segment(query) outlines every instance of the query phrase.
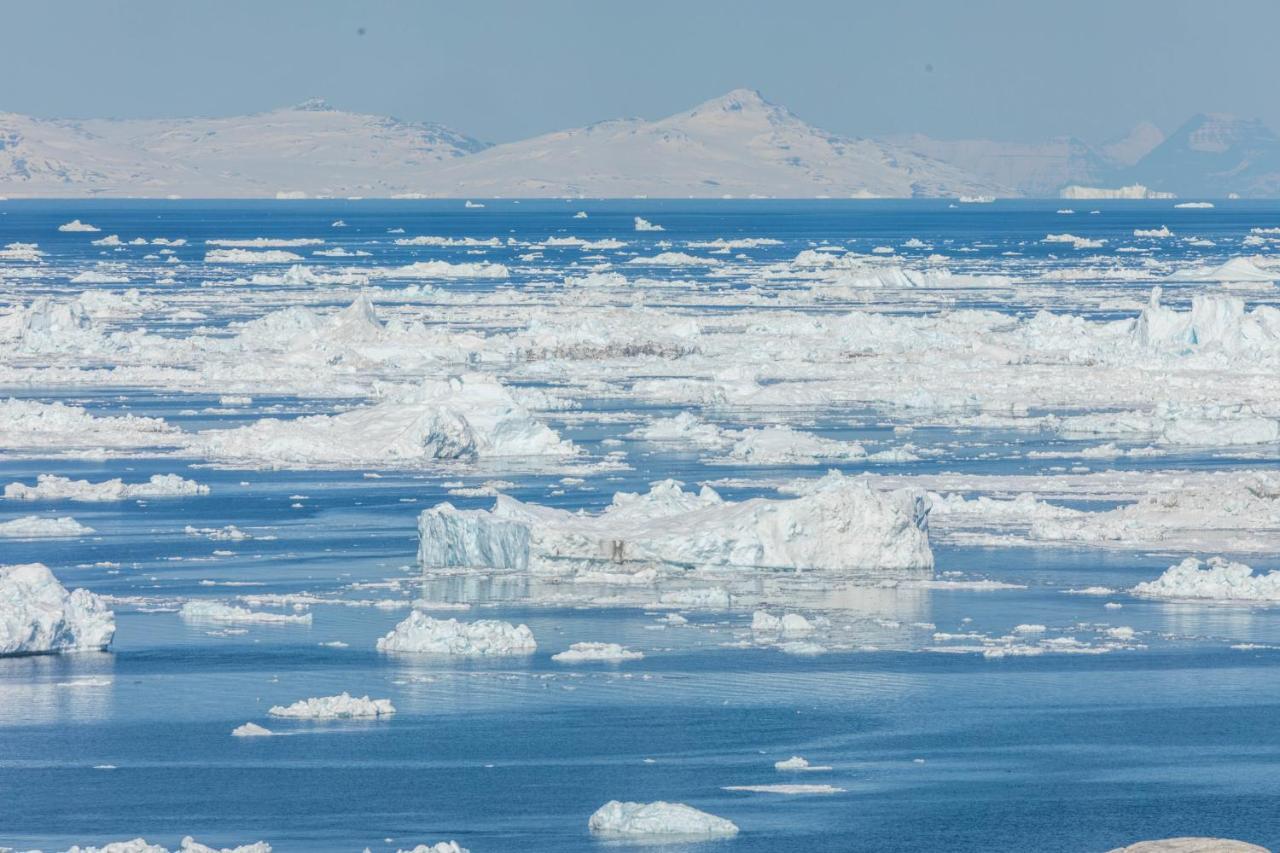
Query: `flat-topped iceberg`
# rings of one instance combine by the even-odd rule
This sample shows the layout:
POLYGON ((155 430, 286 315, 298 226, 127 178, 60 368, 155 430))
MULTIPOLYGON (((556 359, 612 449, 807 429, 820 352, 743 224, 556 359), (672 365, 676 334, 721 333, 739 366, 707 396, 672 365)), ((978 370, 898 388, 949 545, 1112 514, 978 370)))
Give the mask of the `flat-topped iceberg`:
POLYGON ((463 656, 501 656, 529 654, 536 651, 536 642, 530 629, 524 624, 516 626, 497 620, 479 620, 471 622, 461 622, 456 619, 439 620, 415 610, 390 632, 376 642, 378 651, 463 656))
POLYGON ((83 502, 105 502, 140 499, 184 497, 208 494, 209 487, 173 474, 154 475, 146 482, 126 485, 120 477, 97 483, 86 480, 75 480, 56 475, 40 474, 34 487, 18 481, 5 486, 4 498, 14 500, 61 500, 83 502))
POLYGON ((69 592, 43 563, 0 566, 0 656, 94 650, 105 650, 110 644, 115 632, 114 616, 100 597, 81 588, 69 592))
POLYGON ((659 801, 649 803, 625 802, 613 800, 600 807, 589 819, 588 826, 592 833, 603 836, 642 838, 690 839, 699 838, 730 837, 738 834, 739 828, 732 822, 684 804, 659 801))
POLYGON ((1171 567, 1155 580, 1138 584, 1131 591, 1137 595, 1166 599, 1267 602, 1280 602, 1280 571, 1256 574, 1250 566, 1217 557, 1204 561, 1189 556, 1178 564, 1171 567))
POLYGON ((312 614, 286 614, 248 610, 248 609, 215 601, 191 600, 184 603, 179 612, 182 619, 194 622, 207 622, 241 624, 301 624, 310 625, 312 621, 312 614))
POLYGON ((73 538, 93 533, 94 529, 78 522, 70 516, 52 518, 37 516, 23 516, 0 524, 0 538, 34 539, 39 538, 73 538))
POLYGON ((600 662, 618 662, 643 659, 645 655, 641 652, 630 650, 616 643, 592 642, 579 642, 571 645, 569 650, 552 655, 552 660, 563 663, 600 662))
POLYGON ((418 465, 435 460, 471 460, 490 457, 569 457, 577 449, 535 418, 499 383, 484 377, 430 380, 379 403, 335 415, 319 415, 287 420, 268 418, 242 428, 204 431, 193 443, 193 449, 216 461, 276 468, 392 466, 418 465))
MULTIPOLYGON (((151 844, 142 838, 137 838, 132 840, 107 843, 101 847, 74 845, 62 853, 171 853, 169 849, 157 844, 151 844)), ((233 848, 213 848, 195 841, 191 836, 182 839, 179 848, 172 853, 272 853, 271 845, 261 841, 251 844, 238 846, 233 848)))
POLYGON ((267 713, 272 717, 309 719, 379 718, 395 714, 395 709, 389 699, 372 699, 368 696, 353 697, 345 691, 340 695, 303 699, 286 706, 272 706, 267 713))
POLYGON ((595 516, 526 503, 500 494, 492 510, 459 510, 446 502, 421 513, 419 559, 424 567, 473 567, 560 573, 620 564, 636 571, 655 566, 726 566, 802 570, 927 573, 933 566, 927 523, 929 504, 921 491, 876 492, 864 481, 833 472, 816 483, 811 493, 795 499, 727 501, 707 486, 697 493, 684 491, 679 482, 668 480, 655 484, 647 494, 618 493, 603 512, 595 516))

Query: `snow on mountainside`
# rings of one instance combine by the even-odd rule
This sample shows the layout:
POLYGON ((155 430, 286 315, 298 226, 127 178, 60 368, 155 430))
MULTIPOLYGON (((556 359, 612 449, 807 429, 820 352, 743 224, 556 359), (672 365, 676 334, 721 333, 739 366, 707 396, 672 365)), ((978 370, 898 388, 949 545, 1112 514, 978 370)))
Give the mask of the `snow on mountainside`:
POLYGON ((826 196, 942 196, 989 193, 999 189, 956 168, 886 143, 835 136, 810 126, 783 107, 768 102, 755 90, 737 89, 685 112, 652 122, 636 119, 610 121, 497 146, 447 165, 437 177, 438 190, 466 195, 560 196, 564 195, 702 197, 765 195, 801 197, 826 196))
POLYGON ((250 116, 207 119, 53 121, 0 113, 0 194, 14 197, 107 195, 274 196, 278 193, 379 196, 416 193, 434 196, 750 196, 946 196, 1006 192, 959 169, 888 144, 825 134, 751 90, 736 90, 686 112, 653 122, 635 119, 610 121, 491 148, 446 128, 331 110, 319 102, 250 116))
POLYGON ((0 194, 12 196, 166 196, 274 197, 279 192, 304 192, 308 194, 385 196, 411 191, 420 176, 443 162, 483 149, 484 144, 440 125, 412 123, 331 109, 319 100, 255 115, 215 118, 125 120, 43 120, 15 114, 0 114, 0 194))

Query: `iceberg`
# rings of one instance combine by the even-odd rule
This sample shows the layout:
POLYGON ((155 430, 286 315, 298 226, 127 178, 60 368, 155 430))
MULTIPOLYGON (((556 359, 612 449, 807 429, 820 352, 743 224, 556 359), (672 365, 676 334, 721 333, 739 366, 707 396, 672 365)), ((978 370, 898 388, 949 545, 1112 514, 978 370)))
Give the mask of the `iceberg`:
POLYGON ((468 849, 461 846, 455 841, 443 841, 432 845, 418 845, 413 848, 408 850, 398 848, 397 853, 471 853, 468 849))
POLYGON ((655 224, 637 215, 634 219, 634 231, 641 232, 664 231, 663 226, 655 224))
POLYGON ((214 601, 191 600, 184 603, 179 612, 182 618, 187 621, 238 624, 301 624, 310 625, 312 621, 312 614, 284 614, 255 611, 214 601))
POLYGON ((534 571, 546 573, 625 566, 630 572, 660 566, 685 567, 718 566, 844 572, 896 572, 925 576, 934 564, 928 540, 928 500, 921 491, 876 492, 864 481, 832 472, 816 483, 811 493, 794 499, 729 502, 707 486, 697 493, 683 491, 679 482, 668 480, 655 484, 647 494, 618 493, 602 514, 590 515, 530 504, 499 494, 492 510, 460 510, 445 502, 423 512, 419 520, 419 561, 426 568, 465 567, 534 571))
POLYGON ((24 516, 0 524, 0 538, 36 539, 49 538, 73 538, 95 533, 93 528, 81 524, 70 516, 53 518, 36 516, 24 516))
POLYGON ((1140 583, 1132 589, 1133 594, 1146 597, 1169 599, 1262 602, 1280 602, 1280 570, 1256 574, 1250 566, 1217 557, 1204 561, 1189 556, 1178 564, 1169 568, 1157 580, 1140 583))
POLYGON ((77 219, 71 221, 58 226, 58 232, 99 232, 100 228, 94 226, 83 222, 77 219))
POLYGON ((96 483, 85 480, 74 480, 56 475, 38 474, 36 485, 30 486, 20 482, 11 483, 5 486, 4 499, 33 501, 44 500, 61 500, 81 502, 106 502, 128 500, 186 497, 209 494, 209 487, 176 475, 154 475, 144 483, 126 484, 119 478, 96 483))
POLYGON ((751 627, 753 634, 764 635, 775 635, 783 637, 792 637, 805 636, 814 632, 815 626, 801 614, 789 613, 780 617, 771 615, 765 611, 754 611, 751 627))
POLYGON ((390 632, 376 642, 378 651, 461 656, 506 656, 532 654, 537 647, 533 634, 526 625, 513 626, 509 623, 495 620, 479 620, 472 622, 460 622, 456 619, 438 620, 415 609, 390 632))
POLYGON ((288 420, 268 418, 240 428, 205 431, 192 440, 192 449, 213 460, 229 464, 276 468, 398 466, 419 466, 438 460, 471 460, 490 457, 571 457, 578 449, 535 418, 498 382, 478 376, 428 381, 377 404, 361 407, 336 415, 317 415, 288 420))
POLYGON ((336 719, 372 717, 377 718, 393 715, 396 711, 389 699, 370 699, 368 695, 361 697, 352 697, 346 691, 339 695, 304 699, 287 706, 272 706, 267 713, 272 717, 307 719, 336 719))
POLYGON ((248 722, 232 730, 232 736, 239 737, 262 737, 275 735, 273 731, 252 722, 248 722))
POLYGON ((1220 838, 1196 837, 1177 837, 1139 842, 1120 848, 1114 848, 1108 853, 1271 853, 1267 848, 1242 841, 1220 838))
POLYGON ((43 563, 0 566, 0 656, 108 649, 115 632, 114 616, 100 597, 80 588, 69 592, 43 563))
POLYGON ((630 650, 616 643, 590 642, 579 642, 571 645, 569 650, 552 655, 552 660, 563 663, 574 663, 598 661, 607 662, 617 662, 644 659, 644 653, 630 650))
POLYGON ((649 803, 625 802, 613 800, 600 807, 588 820, 588 829, 596 835, 629 838, 657 838, 678 840, 700 838, 731 837, 738 834, 739 828, 732 822, 684 804, 659 801, 649 803))
MULTIPOLYGON (((74 845, 62 853, 171 853, 168 848, 151 844, 140 837, 132 840, 108 843, 101 847, 74 845)), ((230 848, 213 848, 197 842, 189 836, 182 839, 179 848, 172 853, 271 853, 272 847, 264 841, 230 848)))
POLYGON ((1104 188, 1075 185, 1069 185, 1061 189, 1058 197, 1066 199, 1091 200, 1121 199, 1128 200, 1157 199, 1169 199, 1176 198, 1175 194, 1168 192, 1154 191, 1141 184, 1134 184, 1115 188, 1104 188))

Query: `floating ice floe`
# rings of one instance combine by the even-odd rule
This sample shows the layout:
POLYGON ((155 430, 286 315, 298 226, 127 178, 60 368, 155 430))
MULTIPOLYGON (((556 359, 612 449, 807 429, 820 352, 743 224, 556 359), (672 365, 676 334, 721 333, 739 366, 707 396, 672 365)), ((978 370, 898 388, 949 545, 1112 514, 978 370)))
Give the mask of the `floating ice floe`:
POLYGON ((260 725, 250 722, 248 722, 232 730, 232 736, 239 737, 259 737, 272 736, 276 733, 260 725))
MULTIPOLYGON (((108 843, 100 847, 74 845, 62 853, 171 853, 169 849, 159 845, 149 843, 140 837, 132 840, 108 843)), ((270 845, 261 841, 251 844, 238 846, 233 848, 213 848, 197 842, 189 836, 182 839, 179 846, 173 853, 271 853, 272 849, 270 845)))
POLYGON ((634 219, 634 231, 641 232, 664 231, 663 226, 655 224, 637 215, 634 219))
POLYGON ((69 592, 43 563, 0 566, 0 656, 50 653, 108 649, 115 632, 114 616, 100 597, 82 588, 69 592))
POLYGON ((420 844, 411 849, 399 849, 396 853, 471 853, 468 849, 461 846, 455 841, 442 841, 432 845, 420 844))
POLYGON ((698 838, 730 837, 738 834, 739 828, 732 822, 684 804, 659 801, 648 803, 614 801, 605 804, 592 814, 588 822, 589 830, 596 835, 629 838, 693 839, 698 838))
POLYGON ((490 457, 571 457, 577 453, 575 446, 532 417, 501 384, 479 376, 428 381, 377 404, 334 415, 318 415, 288 420, 269 418, 241 428, 204 431, 191 441, 193 450, 222 463, 277 468, 415 466, 438 460, 471 460, 490 457))
POLYGON ((645 655, 641 652, 630 650, 616 643, 590 642, 579 642, 571 645, 569 650, 552 655, 552 660, 563 663, 600 662, 618 662, 643 659, 645 655))
POLYGON ((396 711, 389 699, 372 699, 368 696, 354 697, 343 691, 340 695, 304 699, 287 706, 272 706, 267 713, 271 716, 281 718, 313 719, 378 718, 394 715, 396 711))
POLYGON ((1280 571, 1254 573, 1251 566, 1217 557, 1204 561, 1189 556, 1178 564, 1169 568, 1158 579, 1137 584, 1132 591, 1135 595, 1168 599, 1261 602, 1280 602, 1280 571))
POLYGON ((775 762, 774 766, 776 770, 783 772, 791 772, 828 771, 832 769, 830 766, 821 766, 813 765, 805 758, 798 756, 792 756, 791 758, 775 762))
POLYGON ((298 614, 286 614, 248 610, 248 609, 215 601, 191 600, 184 603, 179 611, 182 618, 194 622, 206 622, 236 624, 298 624, 311 625, 313 618, 312 613, 298 614))
POLYGON ((1254 259, 1239 257, 1229 260, 1217 266, 1209 267, 1203 266, 1180 269, 1169 275, 1170 280, 1179 281, 1206 281, 1228 283, 1270 283, 1280 279, 1280 271, 1261 267, 1254 259))
POLYGON ((509 623, 495 620, 479 620, 472 622, 461 622, 456 619, 439 620, 415 610, 390 632, 378 640, 376 646, 379 651, 462 656, 504 656, 532 654, 538 646, 527 625, 514 626, 509 623))
POLYGON ((58 226, 58 231, 63 232, 99 232, 101 229, 77 219, 71 221, 58 226))
POLYGON ((1267 848, 1241 841, 1222 838, 1194 837, 1177 837, 1164 839, 1137 842, 1121 848, 1114 848, 1108 853, 1271 853, 1267 848))
POLYGON ((928 501, 917 491, 877 492, 861 481, 832 472, 815 484, 811 493, 792 500, 755 499, 729 503, 707 486, 698 493, 684 491, 676 480, 659 482, 645 495, 618 493, 603 514, 590 515, 523 503, 507 496, 498 496, 493 510, 459 510, 446 502, 423 512, 419 520, 419 560, 424 567, 468 567, 526 570, 555 574, 612 566, 617 570, 637 571, 650 567, 728 566, 845 572, 927 574, 934 562, 928 541, 928 501))
POLYGON ((788 795, 827 795, 839 793, 844 793, 846 789, 826 784, 759 784, 755 785, 723 786, 723 790, 738 792, 762 793, 788 795))
POLYGON ((815 626, 802 615, 794 613, 787 613, 780 617, 772 615, 764 611, 755 611, 752 618, 751 629, 753 633, 758 635, 790 637, 806 636, 814 632, 815 626))
POLYGON ((153 475, 146 483, 126 484, 119 478, 96 483, 85 480, 73 480, 58 475, 40 474, 34 487, 17 481, 5 486, 4 495, 5 499, 34 501, 47 500, 63 500, 81 502, 106 502, 139 499, 151 499, 185 497, 208 494, 209 487, 173 474, 163 475, 153 475))
POLYGON ((212 264, 269 264, 292 263, 304 260, 303 256, 289 251, 278 249, 271 249, 258 251, 238 248, 229 249, 214 249, 207 252, 204 259, 205 263, 212 264))
POLYGON ((60 403, 46 403, 12 399, 0 401, 0 445, 10 450, 51 450, 60 455, 72 455, 77 451, 93 451, 97 453, 110 449, 152 448, 178 445, 182 433, 160 419, 133 415, 113 416, 95 416, 82 407, 60 403))
POLYGON ((0 538, 34 539, 51 538, 72 538, 88 535, 96 531, 92 528, 82 524, 69 516, 57 517, 25 516, 0 523, 0 538))

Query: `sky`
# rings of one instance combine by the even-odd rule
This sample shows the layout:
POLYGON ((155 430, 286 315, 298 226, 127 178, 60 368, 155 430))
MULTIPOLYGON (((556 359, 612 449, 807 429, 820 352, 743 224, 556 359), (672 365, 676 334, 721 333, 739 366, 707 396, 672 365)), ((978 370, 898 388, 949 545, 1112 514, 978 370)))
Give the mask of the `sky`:
POLYGON ((1260 118, 1280 130, 1280 99, 1273 94, 1280 58, 1273 41, 1280 30, 1280 4, 1271 0, 1124 0, 855 2, 851 0, 681 0, 470 0, 464 3, 429 0, 215 0, 0 0, 0 110, 49 117, 165 117, 259 112, 321 96, 338 108, 442 123, 485 141, 503 142, 610 118, 666 116, 738 87, 755 88, 821 129, 858 137, 920 132, 944 138, 981 137, 1026 142, 1065 134, 1102 142, 1147 119, 1169 132, 1197 112, 1225 112, 1260 118))

